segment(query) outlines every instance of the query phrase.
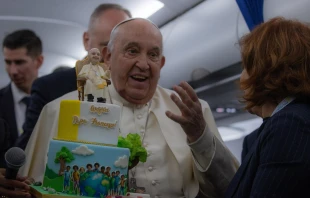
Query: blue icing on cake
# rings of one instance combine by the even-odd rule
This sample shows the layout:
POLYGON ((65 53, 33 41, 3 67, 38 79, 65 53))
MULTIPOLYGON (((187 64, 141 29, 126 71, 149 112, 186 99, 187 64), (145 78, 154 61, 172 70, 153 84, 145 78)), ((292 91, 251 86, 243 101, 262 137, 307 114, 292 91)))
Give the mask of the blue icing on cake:
POLYGON ((127 148, 122 148, 116 147, 118 142, 120 111, 120 107, 116 105, 101 103, 93 103, 81 101, 69 100, 61 101, 58 122, 58 132, 56 136, 50 143, 48 153, 48 159, 44 176, 43 185, 40 190, 36 189, 39 194, 50 194, 50 197, 109 197, 115 195, 126 195, 127 191, 128 171, 128 167, 130 155, 130 150, 127 148))
POLYGON ((51 140, 48 153, 48 160, 43 183, 43 187, 55 189, 58 194, 63 194, 90 197, 105 197, 108 195, 125 195, 127 191, 128 169, 128 161, 130 154, 129 149, 125 148, 112 147, 63 141, 55 140, 51 140))

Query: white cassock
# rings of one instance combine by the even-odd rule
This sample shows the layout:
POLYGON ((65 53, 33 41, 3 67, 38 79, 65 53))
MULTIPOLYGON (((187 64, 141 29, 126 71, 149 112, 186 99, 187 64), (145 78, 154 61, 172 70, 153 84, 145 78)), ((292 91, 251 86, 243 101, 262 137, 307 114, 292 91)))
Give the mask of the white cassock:
MULTIPOLYGON (((225 192, 239 165, 236 159, 229 150, 225 147, 218 131, 210 109, 208 105, 205 101, 200 101, 202 106, 204 116, 207 126, 202 136, 194 143, 188 144, 186 135, 180 125, 169 119, 165 114, 166 110, 176 113, 180 113, 179 109, 170 98, 171 91, 158 86, 151 103, 144 105, 133 105, 123 99, 115 90, 112 83, 109 87, 109 92, 111 96, 112 100, 107 96, 107 103, 111 102, 122 107, 120 124, 122 136, 131 133, 136 133, 140 134, 143 140, 143 144, 148 152, 147 162, 138 164, 132 171, 129 171, 129 179, 134 175, 138 187, 145 187, 146 193, 151 195, 151 197, 172 198, 186 197, 187 198, 195 198, 199 191, 203 194, 199 197, 222 197, 225 192), (146 119, 149 113, 149 119, 145 127, 146 119)), ((77 90, 63 96, 47 104, 43 109, 27 146, 26 150, 27 162, 20 170, 21 175, 33 177, 37 181, 43 181, 44 174, 49 142, 56 134, 57 130, 59 108, 61 100, 68 99, 77 99, 78 95, 77 90)))
MULTIPOLYGON (((79 74, 78 73, 78 77, 82 77, 87 79, 85 84, 84 87, 84 95, 92 94, 93 96, 97 98, 102 97, 104 98, 105 95, 107 95, 107 90, 106 88, 107 84, 105 80, 105 79, 109 79, 110 77, 103 69, 101 66, 96 65, 92 65, 92 63, 90 63, 83 66, 79 74)), ((87 100, 87 98, 84 99, 87 100)))

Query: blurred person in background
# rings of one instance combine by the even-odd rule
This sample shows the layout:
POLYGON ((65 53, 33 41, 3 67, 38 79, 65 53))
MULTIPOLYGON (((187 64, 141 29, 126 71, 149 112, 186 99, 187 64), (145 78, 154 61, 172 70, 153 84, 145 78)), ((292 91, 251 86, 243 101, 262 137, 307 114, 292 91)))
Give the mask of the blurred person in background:
POLYGON ((275 18, 258 26, 241 40, 241 50, 243 70, 240 81, 241 88, 244 92, 243 100, 246 105, 246 109, 251 113, 258 115, 264 119, 263 123, 256 132, 257 137, 253 144, 246 155, 239 169, 230 184, 226 193, 226 197, 301 197, 308 193, 310 173, 310 80, 310 27, 300 22, 281 18, 275 18))
MULTIPOLYGON (((25 120, 25 114, 28 106, 31 87, 33 82, 38 76, 38 71, 43 62, 42 47, 42 43, 39 37, 31 30, 19 30, 9 34, 4 38, 2 47, 3 51, 5 67, 11 81, 7 86, 0 90, 0 117, 8 123, 9 139, 9 148, 14 145, 17 138, 23 133, 22 126, 25 120)), ((0 147, 5 146, 1 144, 0 147)))
POLYGON ((72 68, 73 67, 65 66, 59 66, 55 68, 52 72, 52 73, 65 71, 72 68))

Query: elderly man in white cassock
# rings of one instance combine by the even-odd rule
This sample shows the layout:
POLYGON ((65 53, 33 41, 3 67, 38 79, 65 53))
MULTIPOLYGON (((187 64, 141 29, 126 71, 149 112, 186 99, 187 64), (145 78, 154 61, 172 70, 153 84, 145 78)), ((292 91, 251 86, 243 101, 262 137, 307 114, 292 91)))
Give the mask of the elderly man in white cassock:
MULTIPOLYGON (((130 133, 139 133, 144 145, 149 154, 146 163, 140 163, 129 171, 129 178, 136 182, 132 187, 143 187, 146 193, 151 195, 151 197, 176 198, 184 197, 188 198, 203 197, 223 197, 227 187, 238 167, 238 163, 235 158, 225 146, 220 136, 210 109, 207 102, 200 100, 188 83, 183 82, 173 87, 174 91, 165 89, 158 85, 161 70, 165 62, 161 32, 154 24, 147 20, 134 18, 120 23, 113 29, 108 47, 104 48, 102 53, 105 61, 111 71, 111 86, 107 87, 111 99, 106 101, 122 107, 120 124, 121 136, 130 133)), ((77 99, 77 92, 72 92, 50 103, 44 108, 25 152, 29 158, 21 173, 33 177, 37 180, 42 180, 47 158, 47 147, 50 139, 54 137, 57 131, 57 123, 60 101, 64 99, 77 99)))
POLYGON ((105 80, 109 80, 110 76, 110 71, 108 70, 105 72, 101 66, 99 64, 101 57, 99 49, 95 48, 92 48, 88 53, 88 57, 90 61, 90 63, 83 66, 77 77, 78 80, 86 80, 86 82, 84 88, 84 93, 87 97, 87 101, 92 101, 95 96, 97 100, 97 102, 105 102, 105 100, 104 95, 108 95, 104 93, 106 90, 107 85, 107 81, 105 80))

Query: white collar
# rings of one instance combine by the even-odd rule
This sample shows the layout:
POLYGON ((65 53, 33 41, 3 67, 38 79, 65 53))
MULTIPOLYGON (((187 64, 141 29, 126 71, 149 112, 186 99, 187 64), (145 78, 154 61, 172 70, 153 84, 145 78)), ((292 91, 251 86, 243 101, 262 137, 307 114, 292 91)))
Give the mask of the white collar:
POLYGON ((23 98, 27 96, 27 97, 30 96, 30 95, 24 92, 17 87, 14 83, 15 82, 11 82, 11 86, 13 98, 15 104, 19 104, 23 98))
POLYGON ((100 66, 97 64, 92 64, 92 62, 88 63, 92 66, 100 66))

